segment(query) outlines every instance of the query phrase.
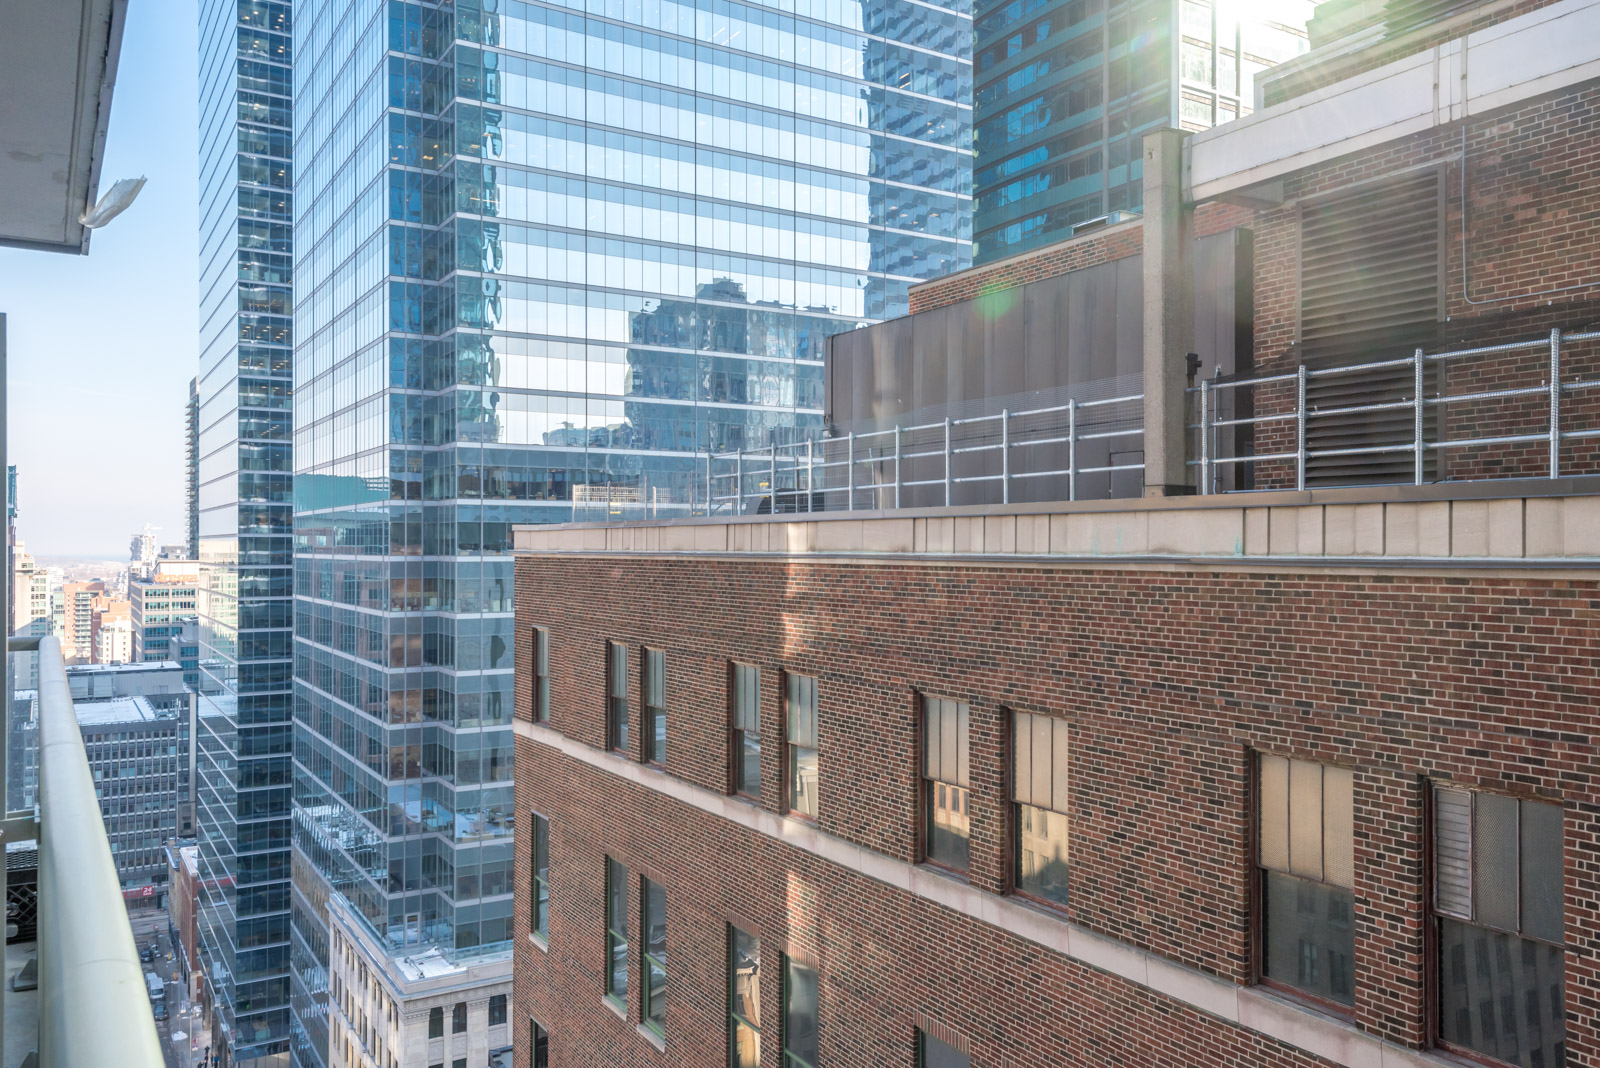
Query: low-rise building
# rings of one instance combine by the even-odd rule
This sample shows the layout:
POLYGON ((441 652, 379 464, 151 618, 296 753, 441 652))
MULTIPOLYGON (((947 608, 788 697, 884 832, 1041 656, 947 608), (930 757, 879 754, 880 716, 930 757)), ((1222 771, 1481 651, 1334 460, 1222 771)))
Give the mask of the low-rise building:
POLYGON ((165 851, 168 870, 167 908, 171 927, 175 934, 175 948, 188 999, 192 1002, 198 1002, 202 985, 201 966, 197 940, 198 884, 198 845, 174 838, 167 843, 165 851))
POLYGON ((512 990, 512 956, 510 950, 453 962, 436 947, 419 947, 414 955, 394 955, 385 942, 375 937, 341 894, 334 893, 326 902, 329 922, 329 1068, 485 1068, 494 1056, 513 1046, 509 1007, 512 990))
POLYGON ((164 844, 177 833, 182 713, 176 709, 158 709, 148 697, 136 696, 74 701, 108 836, 129 907, 164 907, 168 872, 164 844))

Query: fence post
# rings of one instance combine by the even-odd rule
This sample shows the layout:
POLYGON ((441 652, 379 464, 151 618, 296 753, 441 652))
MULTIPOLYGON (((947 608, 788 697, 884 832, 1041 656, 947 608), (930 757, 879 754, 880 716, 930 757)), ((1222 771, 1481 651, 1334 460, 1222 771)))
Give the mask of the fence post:
POLYGON ((710 517, 713 513, 713 453, 708 449, 706 456, 707 460, 706 475, 706 493, 705 516, 710 517))
POLYGON ((1200 439, 1199 443, 1200 495, 1206 495, 1210 493, 1211 480, 1210 475, 1210 456, 1209 447, 1210 437, 1208 424, 1210 394, 1208 381, 1202 378, 1199 385, 1199 427, 1200 439))
POLYGON ((1002 488, 1002 503, 1009 503, 1009 479, 1010 475, 1009 452, 1009 410, 1003 408, 1001 418, 1001 434, 1002 470, 1001 474, 1002 488))
POLYGON ((952 460, 951 443, 951 419, 947 416, 944 421, 944 502, 946 507, 950 507, 952 500, 951 490, 952 486, 951 469, 952 460))
POLYGON ((1424 480, 1424 459, 1425 451, 1424 428, 1424 356, 1422 347, 1417 347, 1414 352, 1413 360, 1414 394, 1414 484, 1421 485, 1424 480))
POLYGON ((853 510, 854 506, 854 434, 852 430, 847 436, 847 510, 853 510))
POLYGON ((814 451, 815 439, 807 438, 807 454, 806 458, 807 468, 806 491, 806 512, 812 511, 814 491, 814 472, 815 468, 814 459, 814 451))
POLYGON ((1297 368, 1296 469, 1296 490, 1305 490, 1306 458, 1306 425, 1307 421, 1306 402, 1307 368, 1302 364, 1297 368))
POLYGON ((1078 402, 1074 399, 1069 399, 1068 408, 1068 435, 1069 457, 1068 461, 1069 493, 1069 501, 1075 501, 1077 496, 1077 416, 1078 402))
POLYGON ((896 424, 894 442, 895 453, 894 458, 895 480, 895 488, 894 501, 896 510, 901 507, 901 491, 903 481, 901 471, 902 449, 902 427, 896 424))
POLYGON ((769 514, 777 515, 778 509, 777 494, 778 490, 777 467, 777 446, 775 441, 770 447, 771 453, 769 502, 769 514))
POLYGON ((1560 402, 1561 394, 1560 373, 1560 346, 1561 332, 1559 328, 1551 330, 1549 360, 1549 412, 1550 416, 1549 459, 1549 477, 1553 479, 1559 476, 1559 459, 1561 438, 1560 423, 1560 402))

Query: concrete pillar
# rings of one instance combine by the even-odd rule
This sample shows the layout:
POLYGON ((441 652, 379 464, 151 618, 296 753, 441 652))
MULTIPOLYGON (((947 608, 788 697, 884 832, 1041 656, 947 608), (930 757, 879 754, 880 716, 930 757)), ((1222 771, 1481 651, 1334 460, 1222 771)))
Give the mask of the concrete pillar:
POLYGON ((1143 281, 1144 495, 1148 497, 1191 493, 1194 480, 1186 465, 1186 416, 1187 354, 1193 350, 1193 206, 1184 200, 1182 156, 1186 132, 1160 128, 1143 137, 1143 281))

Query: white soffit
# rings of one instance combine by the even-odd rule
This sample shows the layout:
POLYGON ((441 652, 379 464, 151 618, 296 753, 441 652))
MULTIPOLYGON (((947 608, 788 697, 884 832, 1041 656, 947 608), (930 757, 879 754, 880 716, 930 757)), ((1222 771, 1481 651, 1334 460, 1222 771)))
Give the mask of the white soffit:
POLYGON ((1190 137, 1186 143, 1186 181, 1191 198, 1201 201, 1248 189, 1310 166, 1600 77, 1600 0, 1563 0, 1553 4, 1190 137))

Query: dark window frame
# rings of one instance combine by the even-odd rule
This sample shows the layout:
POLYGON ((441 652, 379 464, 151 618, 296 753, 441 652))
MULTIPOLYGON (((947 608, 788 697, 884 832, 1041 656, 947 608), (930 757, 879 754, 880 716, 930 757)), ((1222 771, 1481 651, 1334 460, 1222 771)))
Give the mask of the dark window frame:
POLYGON ((641 971, 640 995, 641 1025, 658 1036, 665 1036, 665 1016, 667 971, 666 962, 666 891, 664 885, 648 876, 640 876, 640 921, 641 971), (652 892, 658 893, 660 900, 661 951, 659 955, 651 951, 651 925, 656 919, 651 901, 652 892), (655 969, 659 969, 661 977, 661 991, 658 999, 651 982, 655 969), (654 1017, 659 1007, 661 1019, 659 1023, 654 1017))
MULTIPOLYGON (((1321 873, 1326 875, 1327 827, 1326 784, 1328 771, 1351 775, 1351 823, 1353 828, 1355 804, 1354 774, 1351 768, 1326 762, 1256 750, 1252 768, 1249 820, 1252 875, 1251 884, 1251 954, 1253 979, 1256 984, 1341 1018, 1354 1019, 1357 988, 1355 969, 1356 954, 1351 952, 1349 965, 1352 1002, 1348 1003, 1308 990, 1267 974, 1268 929, 1271 921, 1267 903, 1269 878, 1274 873, 1299 882, 1345 890, 1354 898, 1355 865, 1353 851, 1350 860, 1350 887, 1292 872, 1288 866, 1272 867, 1263 862, 1263 767, 1270 761, 1284 761, 1285 789, 1292 792, 1292 767, 1295 763, 1321 768, 1323 777, 1319 785, 1319 802, 1322 814, 1320 835, 1324 859, 1319 862, 1321 873)), ((1353 903, 1351 913, 1352 940, 1356 937, 1353 903)), ((1286 825, 1285 836, 1293 834, 1286 825)), ((1284 848, 1289 849, 1287 836, 1284 848)))
POLYGON ((606 641, 606 697, 607 701, 606 746, 608 750, 625 754, 629 753, 630 733, 630 710, 628 706, 629 661, 627 644, 615 641, 606 641))
POLYGON ((970 844, 971 840, 970 704, 958 699, 919 694, 918 709, 920 724, 919 784, 921 857, 923 862, 946 871, 966 876, 971 866, 970 844), (941 788, 955 792, 967 821, 967 829, 962 841, 966 857, 963 863, 954 858, 936 855, 937 818, 940 808, 936 799, 941 788), (947 740, 945 732, 953 732, 954 737, 947 740))
POLYGON ((785 764, 784 809, 792 817, 817 822, 820 814, 820 708, 818 677, 785 671, 784 678, 784 760, 785 764), (817 767, 812 786, 812 805, 816 811, 810 811, 798 806, 796 784, 799 777, 799 753, 812 753, 817 767), (809 721, 802 719, 797 730, 794 713, 797 706, 809 711, 809 721))
POLYGON ((1023 872, 1025 809, 1034 809, 1061 816, 1068 824, 1067 866, 1070 874, 1071 793, 1071 721, 1061 717, 1012 709, 1009 719, 1010 749, 1008 793, 1011 819, 1010 889, 1012 893, 1032 903, 1065 915, 1071 915, 1070 901, 1058 901, 1022 888, 1023 872), (1036 732, 1045 733, 1047 728, 1049 735, 1048 759, 1035 759, 1035 752, 1042 740, 1036 732), (1025 748, 1029 759, 1027 774, 1023 774, 1020 764, 1025 748), (1020 800, 1024 793, 1030 800, 1020 800), (1065 768, 1056 767, 1059 760, 1065 768), (1041 804, 1048 797, 1049 804, 1041 804))
POLYGON ((530 813, 532 825, 532 876, 530 900, 530 932, 547 943, 549 936, 550 907, 549 858, 549 819, 536 812, 530 813))
POLYGON ((604 902, 604 917, 606 933, 605 982, 605 998, 626 1009, 629 979, 627 921, 628 899, 628 871, 626 865, 607 855, 605 859, 604 902), (618 950, 623 954, 624 964, 619 988, 615 966, 618 950), (621 889, 620 907, 623 915, 617 916, 617 887, 621 889))
POLYGON ((641 746, 643 762, 664 767, 666 759, 666 654, 663 649, 645 646, 641 648, 641 746))
POLYGON ((549 1068, 549 1031, 543 1025, 533 1018, 529 1016, 529 1068, 549 1068))
POLYGON ((468 1007, 466 1001, 460 1001, 453 1005, 451 1019, 451 1035, 466 1033, 468 1029, 468 1007))
POLYGON ((532 700, 531 717, 534 722, 545 723, 549 722, 550 706, 549 631, 546 627, 533 626, 531 630, 532 640, 532 700))
POLYGON ((740 1026, 748 1028, 755 1038, 758 1064, 760 1059, 762 1028, 760 1020, 761 940, 759 935, 745 931, 731 923, 726 925, 728 984, 727 1062, 730 1068, 737 1068, 739 1062, 737 1051, 740 1026), (739 1000, 737 995, 740 935, 755 945, 755 971, 753 980, 757 1020, 751 1020, 737 1010, 739 1000))
POLYGON ((761 668, 757 665, 730 661, 729 670, 730 777, 732 793, 759 802, 763 784, 761 724, 761 668), (753 740, 753 748, 756 758, 756 780, 752 785, 744 775, 745 764, 743 759, 748 740, 753 740), (753 708, 747 707, 746 700, 753 698, 753 708))
POLYGON ((493 994, 488 1001, 488 1026, 493 1027, 507 1024, 509 1020, 509 1000, 507 994, 493 994))
POLYGON ((436 1006, 429 1009, 428 1026, 428 1038, 443 1038, 445 1033, 444 1028, 444 1011, 442 1006, 436 1006))
POLYGON ((791 979, 791 968, 810 972, 817 992, 816 1000, 812 1007, 811 1030, 819 1039, 818 1058, 820 1062, 820 972, 814 963, 802 960, 790 953, 785 953, 781 955, 782 965, 780 999, 781 1060, 783 1068, 818 1068, 815 1064, 790 1049, 791 1029, 789 1024, 790 1012, 790 998, 794 985, 791 979))

